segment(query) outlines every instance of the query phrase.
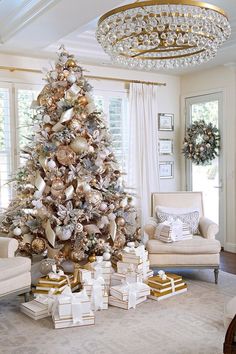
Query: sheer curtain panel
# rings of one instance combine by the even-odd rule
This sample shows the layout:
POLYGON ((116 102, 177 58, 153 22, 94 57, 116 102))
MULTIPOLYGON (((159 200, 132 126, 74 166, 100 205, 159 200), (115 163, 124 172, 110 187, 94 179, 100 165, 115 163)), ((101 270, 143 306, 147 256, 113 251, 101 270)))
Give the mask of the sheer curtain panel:
POLYGON ((157 115, 157 107, 158 87, 150 84, 140 84, 132 83, 130 86, 129 100, 130 114, 130 129, 128 174, 128 180, 129 186, 136 189, 137 197, 137 205, 140 211, 140 215, 141 225, 144 225, 151 213, 151 193, 159 191, 158 149, 158 138, 157 115))

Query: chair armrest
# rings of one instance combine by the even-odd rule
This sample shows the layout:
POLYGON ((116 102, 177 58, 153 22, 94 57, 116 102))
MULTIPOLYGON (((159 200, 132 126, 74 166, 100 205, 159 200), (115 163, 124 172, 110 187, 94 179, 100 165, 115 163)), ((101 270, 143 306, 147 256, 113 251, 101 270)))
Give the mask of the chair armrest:
POLYGON ((216 234, 219 232, 219 227, 216 223, 205 217, 201 217, 199 221, 199 227, 201 234, 204 238, 211 239, 215 239, 216 234))
POLYGON ((12 238, 4 237, 0 237, 0 258, 9 258, 14 257, 16 251, 18 247, 18 242, 16 239, 12 238))
POLYGON ((146 234, 147 234, 149 239, 153 239, 154 237, 155 232, 156 228, 158 225, 156 218, 150 217, 147 223, 144 227, 144 230, 146 234))

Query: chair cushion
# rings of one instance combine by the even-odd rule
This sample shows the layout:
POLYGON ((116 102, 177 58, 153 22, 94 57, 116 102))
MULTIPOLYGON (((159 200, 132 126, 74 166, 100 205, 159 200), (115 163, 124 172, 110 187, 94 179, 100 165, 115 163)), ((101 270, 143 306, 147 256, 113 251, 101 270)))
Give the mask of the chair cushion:
POLYGON ((0 258, 0 281, 8 279, 15 277, 24 273, 30 272, 31 268, 31 261, 29 258, 23 257, 14 257, 12 258, 0 258))
POLYGON ((146 247, 149 253, 156 254, 212 254, 216 254, 220 252, 221 248, 220 242, 214 239, 206 239, 200 236, 194 236, 193 239, 186 240, 170 243, 165 243, 161 241, 152 239, 147 242, 146 247))

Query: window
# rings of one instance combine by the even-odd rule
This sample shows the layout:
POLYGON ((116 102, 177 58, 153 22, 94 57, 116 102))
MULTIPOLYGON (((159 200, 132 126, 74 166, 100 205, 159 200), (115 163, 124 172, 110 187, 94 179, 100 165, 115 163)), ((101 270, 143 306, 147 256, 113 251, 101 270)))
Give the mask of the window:
POLYGON ((0 87, 0 207, 7 207, 10 197, 10 191, 9 186, 7 183, 10 177, 11 165, 11 150, 10 127, 10 93, 9 88, 0 87))
POLYGON ((33 89, 16 88, 16 95, 17 117, 17 125, 16 123, 17 128, 16 132, 17 154, 17 167, 24 164, 24 159, 20 155, 21 149, 29 143, 29 139, 34 131, 28 128, 33 128, 34 124, 33 119, 35 112, 31 107, 32 101, 36 99, 39 93, 39 90, 33 89))
MULTIPOLYGON (((29 139, 32 133, 32 128, 34 124, 33 119, 35 112, 31 107, 32 101, 36 99, 41 89, 40 85, 5 84, 0 82, 0 207, 7 207, 11 198, 11 187, 7 182, 12 177, 19 167, 24 164, 24 158, 20 156, 20 150, 29 143, 29 139), (13 102, 12 97, 16 97, 13 102)), ((95 96, 95 102, 99 109, 103 110, 107 118, 112 136, 113 146, 114 152, 123 171, 127 171, 127 164, 126 160, 128 148, 128 133, 126 121, 127 115, 127 96, 125 92, 118 92, 96 91, 95 96)))
POLYGON ((30 109, 32 101, 37 98, 40 88, 38 85, 32 86, 19 85, 0 83, 0 208, 5 208, 7 207, 12 196, 12 190, 11 186, 8 182, 13 176, 18 167, 24 163, 23 159, 20 159, 20 150, 28 141, 28 137, 32 134, 32 130, 28 127, 33 125, 32 119, 34 114, 34 110, 30 109), (16 97, 14 102, 11 97, 16 97))
POLYGON ((126 172, 127 170, 127 164, 128 142, 128 128, 126 123, 128 102, 127 99, 126 94, 118 93, 120 94, 113 93, 109 93, 105 92, 99 92, 99 94, 95 94, 95 103, 99 109, 103 110, 107 118, 110 132, 112 136, 112 142, 113 150, 119 163, 122 170, 126 172))

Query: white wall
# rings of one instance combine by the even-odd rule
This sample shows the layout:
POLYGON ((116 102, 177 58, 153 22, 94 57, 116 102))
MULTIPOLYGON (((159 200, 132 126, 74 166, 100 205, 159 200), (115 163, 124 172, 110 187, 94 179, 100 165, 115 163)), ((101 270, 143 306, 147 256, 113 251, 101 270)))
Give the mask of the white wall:
MULTIPOLYGON (((199 72, 189 75, 183 76, 181 80, 181 87, 182 101, 181 108, 182 134, 184 131, 185 116, 184 111, 184 99, 187 97, 197 96, 203 94, 217 92, 221 91, 223 94, 223 132, 221 132, 222 138, 222 150, 221 150, 223 166, 223 192, 225 196, 223 209, 225 217, 224 224, 225 232, 223 245, 225 249, 232 252, 236 252, 236 176, 236 160, 235 156, 236 146, 236 140, 235 138, 236 130, 236 73, 235 68, 222 66, 213 69, 199 72)), ((184 160, 182 157, 182 169, 183 173, 182 178, 182 188, 185 188, 184 164, 184 160)))
MULTIPOLYGON (((166 83, 166 86, 159 86, 159 95, 157 103, 158 112, 163 113, 174 113, 174 132, 159 132, 161 138, 173 138, 174 142, 174 155, 167 158, 160 157, 164 161, 174 161, 174 179, 169 179, 161 180, 160 185, 161 191, 172 191, 179 190, 181 185, 180 180, 180 141, 179 137, 180 133, 180 117, 179 113, 180 109, 180 104, 179 100, 180 94, 180 78, 176 76, 165 75, 161 74, 129 70, 87 65, 82 65, 87 75, 119 78, 129 80, 135 80, 157 82, 162 82, 166 83)), ((0 54, 0 66, 8 66, 38 70, 42 70, 42 68, 50 69, 53 64, 53 60, 48 60, 0 54)), ((3 70, 0 70, 0 81, 36 84, 45 84, 42 80, 43 74, 16 71, 12 72, 3 70)), ((90 81, 94 88, 100 90, 125 91, 129 87, 121 82, 94 79, 90 81)))

